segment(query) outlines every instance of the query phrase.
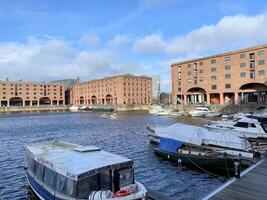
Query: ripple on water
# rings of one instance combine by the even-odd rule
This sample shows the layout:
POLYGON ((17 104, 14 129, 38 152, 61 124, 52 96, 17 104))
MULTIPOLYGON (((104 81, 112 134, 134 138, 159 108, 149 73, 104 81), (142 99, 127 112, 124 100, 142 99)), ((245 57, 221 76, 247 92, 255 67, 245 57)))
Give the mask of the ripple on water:
MULTIPOLYGON (((194 171, 175 165, 156 156, 153 152, 153 148, 148 144, 148 140, 146 136, 146 127, 147 123, 154 125, 169 125, 176 122, 174 118, 162 117, 153 116, 143 112, 125 113, 116 113, 116 120, 112 120, 106 117, 101 117, 102 113, 92 113, 88 112, 78 113, 69 113, 27 113, 0 115, 0 183, 0 199, 36 199, 36 197, 31 191, 28 186, 23 168, 24 164, 24 158, 25 146, 32 143, 47 140, 59 139, 84 145, 95 145, 111 152, 123 155, 134 160, 135 173, 137 179, 148 187, 162 192, 177 199, 199 199, 220 185, 221 181, 217 178, 212 177, 205 173, 194 171)), ((199 124, 204 123, 201 121, 192 122, 186 118, 182 118, 182 122, 199 124)), ((107 116, 111 115, 108 112, 107 116)))

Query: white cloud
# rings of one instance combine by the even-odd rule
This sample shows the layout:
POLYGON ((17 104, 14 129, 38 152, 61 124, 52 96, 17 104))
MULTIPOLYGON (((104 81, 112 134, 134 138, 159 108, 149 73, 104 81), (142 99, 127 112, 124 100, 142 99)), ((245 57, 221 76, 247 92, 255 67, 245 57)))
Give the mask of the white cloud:
POLYGON ((158 34, 153 34, 140 39, 136 41, 133 48, 136 53, 143 54, 148 54, 158 52, 163 52, 167 55, 178 55, 199 54, 206 51, 221 50, 227 50, 235 48, 240 48, 263 43, 267 43, 267 31, 265 27, 267 27, 267 14, 261 14, 263 15, 249 16, 240 15, 223 17, 217 24, 213 25, 205 25, 188 33, 187 35, 183 36, 178 36, 173 38, 169 40, 165 40, 158 34))
POLYGON ((0 79, 9 76, 11 80, 15 80, 22 79, 32 81, 47 81, 65 78, 74 78, 79 75, 82 80, 88 80, 105 76, 128 72, 135 73, 143 71, 143 67, 134 62, 122 62, 117 60, 117 53, 113 51, 100 49, 96 50, 87 50, 85 51, 76 49, 72 47, 64 40, 40 40, 31 38, 31 39, 24 43, 18 43, 14 42, 10 43, 0 43, 0 79))
POLYGON ((134 45, 133 49, 136 54, 142 54, 153 53, 157 53, 161 52, 164 48, 165 47, 165 43, 162 39, 160 35, 156 34, 152 34, 152 35, 147 36, 138 40, 134 43, 134 45))
POLYGON ((85 45, 83 44, 87 45, 87 47, 91 48, 98 47, 100 44, 100 38, 98 34, 94 33, 86 33, 88 34, 84 34, 81 38, 79 42, 81 43, 79 44, 85 45))
POLYGON ((129 41, 130 43, 131 38, 130 36, 124 35, 116 35, 115 37, 111 39, 108 43, 109 46, 114 47, 119 47, 124 45, 128 43, 129 41))

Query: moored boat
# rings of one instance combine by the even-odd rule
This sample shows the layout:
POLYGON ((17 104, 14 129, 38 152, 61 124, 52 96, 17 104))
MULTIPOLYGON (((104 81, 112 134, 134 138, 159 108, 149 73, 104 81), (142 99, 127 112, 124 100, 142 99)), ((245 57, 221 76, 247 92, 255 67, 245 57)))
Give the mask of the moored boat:
POLYGON ((134 179, 133 161, 127 158, 104 151, 94 146, 83 146, 75 144, 58 141, 48 141, 29 145, 26 149, 26 175, 30 186, 40 199, 45 200, 55 199, 62 200, 86 200, 84 199, 95 200, 103 199, 110 200, 130 200, 145 199, 147 190, 143 185, 134 179))
POLYGON ((212 111, 213 110, 209 110, 211 109, 205 106, 200 106, 202 107, 197 107, 192 111, 189 112, 189 114, 193 117, 216 117, 221 115, 221 113, 212 111))

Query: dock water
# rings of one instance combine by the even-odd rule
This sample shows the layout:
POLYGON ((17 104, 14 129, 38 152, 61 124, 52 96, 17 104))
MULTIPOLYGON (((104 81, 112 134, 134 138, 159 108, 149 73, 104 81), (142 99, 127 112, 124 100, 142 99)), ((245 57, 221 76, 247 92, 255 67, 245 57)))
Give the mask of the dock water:
POLYGON ((265 155, 262 160, 261 160, 243 172, 241 173, 241 177, 239 178, 233 178, 228 181, 222 186, 209 195, 204 198, 206 200, 208 199, 213 200, 224 200, 222 199, 233 200, 240 199, 245 200, 247 199, 252 200, 256 200, 267 199, 267 157, 265 152, 265 155))
POLYGON ((173 198, 166 196, 159 192, 154 190, 148 189, 147 194, 146 200, 174 200, 173 198))

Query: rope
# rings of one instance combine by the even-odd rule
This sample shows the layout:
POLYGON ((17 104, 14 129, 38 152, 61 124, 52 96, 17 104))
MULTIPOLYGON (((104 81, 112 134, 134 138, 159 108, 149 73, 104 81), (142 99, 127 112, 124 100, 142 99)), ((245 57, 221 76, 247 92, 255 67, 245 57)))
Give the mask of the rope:
POLYGON ((224 179, 223 179, 219 176, 207 170, 206 170, 198 165, 186 155, 187 159, 190 161, 197 167, 201 170, 215 177, 216 177, 223 182, 224 182, 224 179))

